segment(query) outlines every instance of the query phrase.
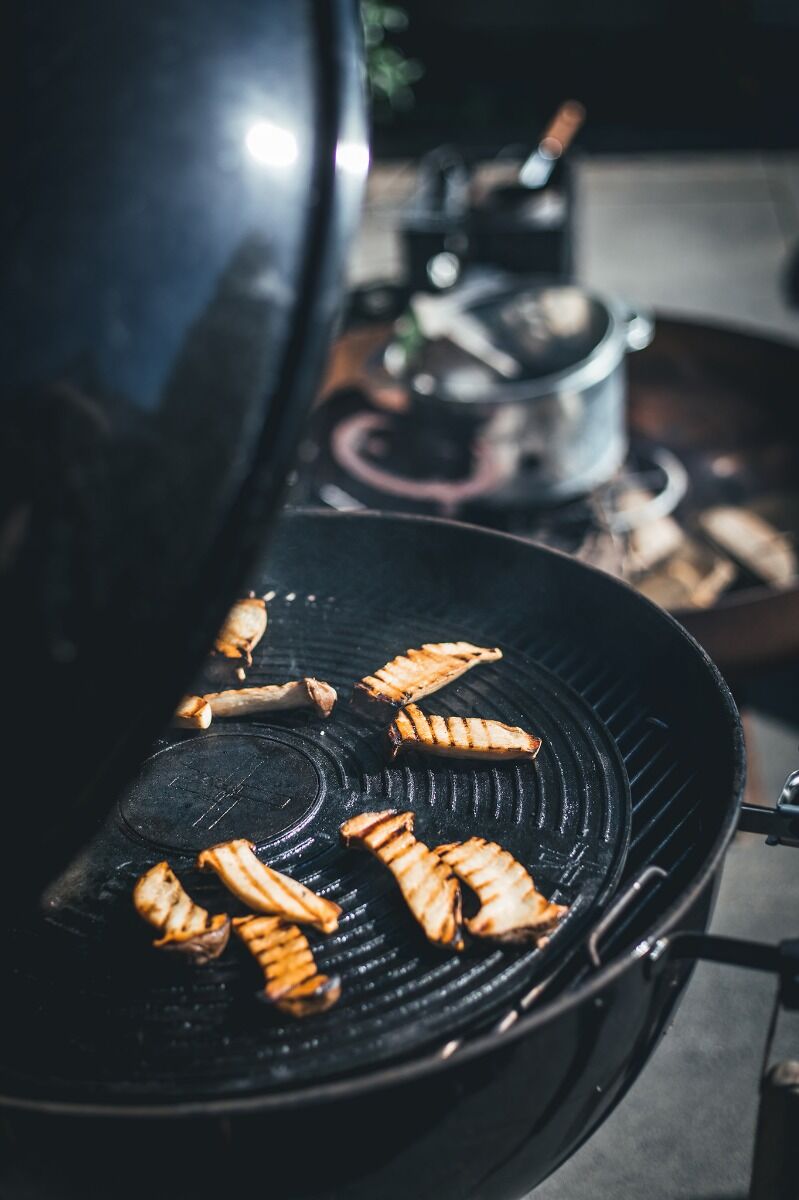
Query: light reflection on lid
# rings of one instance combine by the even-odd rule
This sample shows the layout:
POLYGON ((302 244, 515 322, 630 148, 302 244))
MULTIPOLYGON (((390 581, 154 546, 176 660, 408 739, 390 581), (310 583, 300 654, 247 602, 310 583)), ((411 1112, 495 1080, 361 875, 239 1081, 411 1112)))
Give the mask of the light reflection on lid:
POLYGON ((259 164, 276 167, 286 167, 292 165, 298 158, 298 149, 296 139, 293 133, 267 120, 258 120, 248 128, 245 138, 246 148, 250 156, 259 164))

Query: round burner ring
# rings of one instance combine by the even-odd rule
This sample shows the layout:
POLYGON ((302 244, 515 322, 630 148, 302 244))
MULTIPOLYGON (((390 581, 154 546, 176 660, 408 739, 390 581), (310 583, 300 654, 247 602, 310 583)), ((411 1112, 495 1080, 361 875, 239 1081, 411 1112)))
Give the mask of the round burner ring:
POLYGON ((497 488, 505 477, 505 471, 501 463, 488 449, 486 445, 477 441, 473 448, 475 468, 470 475, 455 481, 436 479, 413 479, 381 468, 368 461, 361 452, 362 443, 368 434, 388 431, 391 426, 391 418, 385 415, 368 412, 360 412, 342 420, 331 433, 331 445, 334 458, 343 469, 360 482, 386 495, 407 499, 438 504, 443 511, 452 512, 459 505, 487 494, 497 488))

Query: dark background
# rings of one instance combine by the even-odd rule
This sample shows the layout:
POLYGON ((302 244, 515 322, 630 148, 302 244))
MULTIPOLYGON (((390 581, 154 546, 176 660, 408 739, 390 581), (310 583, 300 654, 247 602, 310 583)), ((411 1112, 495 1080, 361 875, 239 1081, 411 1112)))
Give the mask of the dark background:
POLYGON ((799 69, 799 0, 496 0, 400 0, 409 18, 408 29, 390 34, 393 43, 424 66, 424 76, 412 86, 416 101, 412 109, 376 119, 373 147, 378 157, 418 154, 446 139, 483 154, 510 142, 530 142, 562 99, 574 96, 587 106, 589 118, 579 142, 587 149, 610 152, 673 149, 789 148, 799 145, 799 110, 797 80, 799 69))

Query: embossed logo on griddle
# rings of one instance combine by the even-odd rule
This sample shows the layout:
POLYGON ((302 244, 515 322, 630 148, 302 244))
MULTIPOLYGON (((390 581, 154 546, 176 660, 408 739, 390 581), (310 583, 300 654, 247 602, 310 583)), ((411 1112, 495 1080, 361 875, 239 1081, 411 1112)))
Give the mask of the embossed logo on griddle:
POLYGON ((286 808, 295 799, 292 795, 266 788, 255 790, 252 797, 247 789, 258 782, 257 778, 267 765, 266 759, 259 755, 257 760, 250 763, 239 763, 223 778, 189 769, 172 780, 169 786, 175 785, 184 793, 191 791, 213 797, 206 808, 190 823, 192 827, 210 832, 234 809, 241 799, 255 798, 261 807, 276 812, 286 808))
POLYGON ((244 836, 258 845, 303 824, 315 808, 321 793, 321 780, 311 756, 301 747, 264 733, 248 734, 230 731, 177 743, 151 758, 119 807, 123 821, 138 837, 165 850, 195 853, 213 843, 244 836))

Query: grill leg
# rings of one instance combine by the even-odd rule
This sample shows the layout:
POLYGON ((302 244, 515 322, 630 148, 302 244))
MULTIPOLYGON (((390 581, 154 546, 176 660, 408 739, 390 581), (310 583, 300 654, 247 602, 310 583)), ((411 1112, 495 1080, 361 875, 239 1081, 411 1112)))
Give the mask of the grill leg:
POLYGON ((799 1061, 787 1060, 773 1064, 763 1077, 755 1144, 750 1200, 799 1200, 799 1061))

